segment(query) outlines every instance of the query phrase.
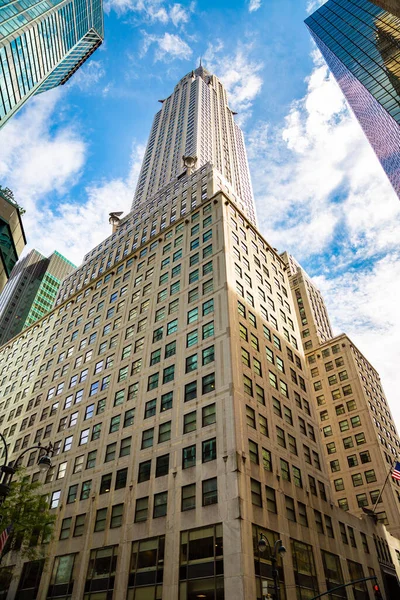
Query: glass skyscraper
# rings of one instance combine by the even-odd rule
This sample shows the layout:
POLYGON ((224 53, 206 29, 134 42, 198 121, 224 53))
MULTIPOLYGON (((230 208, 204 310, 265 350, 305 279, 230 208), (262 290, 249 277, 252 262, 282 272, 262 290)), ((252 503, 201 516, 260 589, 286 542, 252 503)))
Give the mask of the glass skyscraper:
POLYGON ((400 196, 400 14, 391 1, 375 0, 329 0, 309 17, 305 22, 369 140, 397 194, 400 196))
POLYGON ((71 76, 101 44, 104 36, 102 0, 22 0, 18 2, 7 0, 0 0, 0 128, 22 106, 29 97, 65 83, 71 76))
POLYGON ((17 262, 26 243, 26 239, 21 217, 23 210, 15 201, 12 191, 8 188, 2 188, 0 185, 0 294, 9 279, 13 268, 17 262))
POLYGON ((0 344, 3 344, 27 327, 31 325, 52 309, 55 300, 62 280, 74 270, 75 266, 57 251, 54 252, 47 258, 34 249, 16 263, 12 270, 9 278, 0 296, 0 344))

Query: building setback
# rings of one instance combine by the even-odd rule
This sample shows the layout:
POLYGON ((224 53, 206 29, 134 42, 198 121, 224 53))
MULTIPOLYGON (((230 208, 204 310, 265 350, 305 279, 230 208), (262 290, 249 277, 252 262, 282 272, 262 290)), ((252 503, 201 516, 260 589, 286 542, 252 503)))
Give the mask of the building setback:
POLYGON ((16 263, 26 243, 25 234, 21 218, 21 210, 14 199, 13 193, 7 188, 0 188, 0 293, 1 293, 9 278, 12 270, 16 263))
MULTIPOLYGON (((307 369, 286 265, 255 228, 251 216, 242 211, 228 180, 209 162, 193 172, 190 166, 121 220, 116 231, 86 256, 83 264, 62 282, 54 310, 0 349, 0 426, 13 459, 34 443, 55 443, 53 465, 42 484, 57 518, 54 540, 49 544, 47 569, 42 561, 22 563, 17 553, 10 553, 1 568, 13 566, 7 598, 69 598, 91 600, 170 600, 221 599, 261 600, 263 583, 272 591, 272 572, 269 552, 259 553, 257 541, 262 532, 272 544, 281 538, 288 554, 277 563, 282 600, 312 597, 343 582, 376 575, 387 600, 398 596, 399 541, 366 516, 361 519, 335 505, 307 369)), ((41 478, 32 450, 22 461, 33 480, 41 478)), ((370 598, 371 582, 353 585, 357 600, 370 598)))
POLYGON ((0 296, 0 344, 4 344, 15 335, 39 319, 52 309, 54 304, 61 281, 76 267, 56 251, 50 257, 46 258, 36 250, 32 251, 17 263, 10 274, 10 278, 0 296))
POLYGON ((302 343, 305 351, 318 347, 327 341, 333 338, 333 333, 327 309, 322 294, 316 287, 309 277, 292 255, 285 252, 280 256, 287 267, 299 326, 301 331, 302 343))
POLYGON ((46 2, 39 0, 26 0, 22 2, 3 2, 0 8, 0 128, 21 108, 28 99, 34 95, 64 84, 101 44, 104 36, 102 0, 50 0, 46 2))
POLYGON ((397 0, 329 0, 307 18, 305 22, 368 139, 398 196, 400 195, 400 10, 397 0))
POLYGON ((400 483, 390 477, 381 496, 387 474, 399 455, 400 441, 381 383, 380 376, 347 335, 334 336, 330 328, 328 313, 322 296, 300 265, 286 252, 283 257, 290 270, 290 285, 312 384, 311 388, 316 409, 335 501, 342 508, 358 515, 363 514, 363 508, 374 510, 379 518, 395 536, 400 537, 400 483))

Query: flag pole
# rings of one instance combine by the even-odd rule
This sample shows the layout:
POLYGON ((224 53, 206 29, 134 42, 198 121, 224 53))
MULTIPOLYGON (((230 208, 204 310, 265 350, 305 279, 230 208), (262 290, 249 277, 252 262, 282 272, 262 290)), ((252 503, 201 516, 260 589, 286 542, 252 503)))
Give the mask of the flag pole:
POLYGON ((392 464, 384 482, 384 484, 380 491, 380 492, 373 508, 372 513, 375 514, 375 511, 380 500, 382 496, 383 491, 386 485, 390 475, 392 474, 393 470, 393 466, 397 463, 397 459, 395 459, 395 460, 392 464))

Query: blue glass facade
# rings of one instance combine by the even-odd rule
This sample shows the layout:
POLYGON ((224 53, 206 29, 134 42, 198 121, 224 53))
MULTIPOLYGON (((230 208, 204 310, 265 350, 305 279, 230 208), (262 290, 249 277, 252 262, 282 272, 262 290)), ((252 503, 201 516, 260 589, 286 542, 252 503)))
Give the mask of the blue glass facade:
POLYGON ((102 42, 104 36, 102 0, 17 0, 0 0, 0 127, 20 108, 29 97, 64 83, 97 48, 102 42))
POLYGON ((400 196, 400 18, 384 9, 381 2, 365 0, 329 0, 306 20, 306 24, 369 140, 396 192, 400 196))

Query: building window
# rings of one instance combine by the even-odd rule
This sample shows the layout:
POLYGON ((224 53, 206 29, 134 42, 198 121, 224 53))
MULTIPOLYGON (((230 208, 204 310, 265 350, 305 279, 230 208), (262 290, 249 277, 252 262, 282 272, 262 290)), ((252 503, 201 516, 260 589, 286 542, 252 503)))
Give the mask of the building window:
POLYGON ((343 491, 345 488, 343 478, 339 478, 335 480, 334 481, 334 486, 336 491, 343 491))
POLYGON ((151 467, 151 460, 147 460, 139 464, 138 479, 138 483, 140 483, 146 481, 150 479, 151 467))
POLYGON ((344 583, 344 581, 339 556, 322 550, 321 551, 323 562, 325 576, 326 586, 328 590, 339 586, 344 583))
POLYGON ((108 462, 115 459, 116 455, 116 449, 117 445, 115 441, 114 443, 107 445, 106 450, 105 458, 104 462, 108 462))
POLYGON ((85 586, 85 600, 97 600, 102 592, 103 597, 112 597, 114 586, 117 562, 118 546, 111 546, 91 550, 87 576, 85 586))
POLYGON ((144 431, 143 430, 142 436, 142 440, 141 449, 147 448, 153 446, 154 432, 154 428, 151 428, 144 431))
POLYGON ((75 523, 73 535, 75 537, 79 537, 83 535, 84 531, 85 523, 85 519, 86 515, 84 514, 80 514, 82 515, 77 515, 75 519, 75 523))
POLYGON ((148 383, 147 390, 149 391, 158 387, 159 379, 159 373, 154 373, 148 377, 148 383))
POLYGON ((96 450, 89 452, 87 456, 86 469, 93 468, 95 467, 97 454, 97 450, 96 450))
POLYGON ((118 431, 120 425, 121 415, 118 415, 111 418, 110 424, 109 433, 112 433, 118 431))
POLYGON ((67 554, 69 555, 58 556, 55 558, 51 575, 49 587, 46 598, 49 600, 54 598, 60 598, 60 594, 65 590, 68 590, 70 594, 73 591, 74 579, 73 575, 74 571, 75 559, 78 554, 67 554))
POLYGON ((72 522, 72 518, 73 517, 63 518, 61 526, 59 539, 61 540, 69 538, 71 527, 72 522))
POLYGON ((156 413, 156 406, 157 400, 153 399, 145 403, 145 411, 144 418, 146 419, 151 417, 155 415, 156 413))
POLYGON ((276 497, 274 488, 273 488, 269 486, 265 486, 266 494, 266 506, 268 511, 277 514, 277 508, 276 497))
POLYGON ((120 450, 119 457, 121 457, 130 455, 131 446, 131 442, 132 438, 128 437, 121 440, 120 450))
POLYGON ((318 594, 319 590, 314 559, 312 546, 297 540, 291 539, 291 548, 296 589, 297 598, 300 600, 304 600, 312 597, 318 594))
POLYGON ((202 426, 204 427, 212 424, 216 422, 216 406, 215 404, 211 404, 202 408, 202 426))
POLYGON ((110 473, 111 474, 106 474, 102 476, 101 480, 100 489, 100 494, 108 493, 109 492, 111 488, 112 474, 110 473))
POLYGON ((107 508, 104 508, 97 510, 96 515, 95 525, 94 528, 94 532, 104 531, 106 527, 107 512, 107 508))
POLYGON ((207 506, 218 502, 217 477, 205 480, 202 483, 202 506, 207 506))
POLYGON ((184 434, 189 433, 196 430, 196 411, 195 411, 185 414, 184 416, 183 431, 184 434))
POLYGON ((223 598, 224 594, 222 525, 218 524, 207 527, 181 532, 180 573, 180 592, 179 597, 183 600, 188 600, 192 598, 223 598))
POLYGON ((148 514, 148 497, 144 497, 136 500, 135 517, 135 522, 142 522, 147 520, 148 514))
POLYGON ((196 370, 198 365, 197 354, 194 354, 186 358, 185 369, 185 373, 188 373, 192 371, 196 370))
POLYGON ((158 443, 161 443, 167 441, 171 439, 171 421, 167 421, 169 422, 163 423, 159 426, 159 430, 158 443))
POLYGON ((169 454, 168 454, 157 457, 156 462, 156 472, 155 476, 160 477, 168 474, 169 470, 169 454))
POLYGON ((252 504, 259 507, 262 507, 262 502, 261 485, 258 481, 252 478, 251 477, 250 483, 251 481, 251 496, 252 504))
POLYGON ((124 428, 129 426, 133 425, 134 421, 135 412, 135 408, 131 408, 133 409, 130 409, 124 413, 124 419, 123 426, 124 428))
POLYGON ((123 514, 123 510, 124 506, 123 504, 119 504, 112 507, 110 524, 110 528, 117 528, 122 526, 123 514))
POLYGON ((128 586, 128 590, 137 590, 134 592, 128 592, 126 598, 147 598, 152 599, 161 598, 162 594, 162 587, 164 563, 164 558, 165 536, 159 536, 154 538, 133 542, 128 586))
POLYGON ((298 520, 299 524, 304 525, 302 526, 308 527, 308 521, 306 505, 301 502, 297 501, 298 511, 298 520))
POLYGON ((182 449, 182 469, 191 468, 189 467, 195 466, 196 462, 196 446, 195 444, 182 449))
POLYGON ((83 482, 81 490, 80 500, 84 500, 89 498, 91 490, 92 481, 90 480, 83 482))
POLYGON ((153 518, 157 518, 159 517, 166 516, 167 512, 167 502, 168 492, 163 492, 154 495, 154 497, 153 518))
POLYGON ((286 517, 287 515, 288 520, 295 522, 296 522, 296 517, 294 500, 290 497, 285 495, 286 517))
POLYGON ((355 487, 363 485, 363 481, 361 472, 356 474, 353 474, 352 477, 353 486, 355 487))
POLYGON ((202 461, 203 463, 211 461, 216 459, 216 438, 211 438, 213 439, 207 440, 202 442, 202 461))
POLYGON ((175 369, 175 365, 170 365, 172 366, 166 367, 163 371, 163 384, 167 383, 174 380, 175 369))
POLYGON ((293 480, 294 484, 298 487, 302 488, 303 487, 302 482, 301 472, 299 468, 294 466, 292 466, 293 480))
POLYGON ((198 382, 194 381, 185 385, 184 392, 184 401, 186 402, 196 398, 197 396, 197 383, 198 382))
POLYGON ((57 490, 59 491, 55 491, 51 494, 50 505, 50 509, 53 509, 58 507, 60 502, 61 492, 61 490, 57 490))
POLYGON ((212 373, 207 375, 202 378, 202 393, 203 395, 211 392, 215 390, 215 373, 212 373))
POLYGON ((20 579, 16 596, 22 598, 37 598, 38 591, 45 561, 44 559, 24 563, 20 579))
POLYGON ((78 485, 76 484, 71 486, 70 486, 68 490, 67 500, 67 504, 75 502, 77 497, 78 485))

